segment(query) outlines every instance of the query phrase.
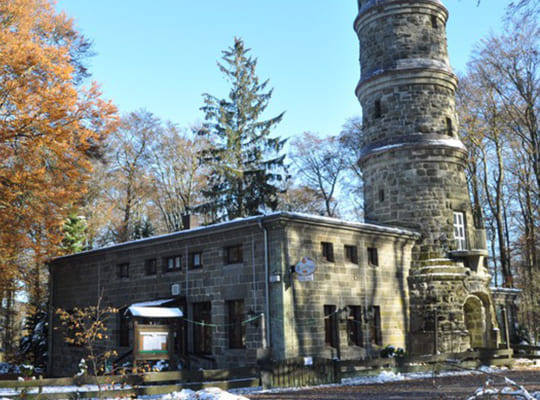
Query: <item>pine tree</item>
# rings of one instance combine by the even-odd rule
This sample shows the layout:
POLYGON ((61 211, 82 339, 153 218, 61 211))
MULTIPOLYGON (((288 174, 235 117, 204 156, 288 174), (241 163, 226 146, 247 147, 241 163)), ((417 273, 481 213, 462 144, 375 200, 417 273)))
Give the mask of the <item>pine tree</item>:
POLYGON ((86 219, 84 217, 71 214, 66 221, 64 225, 64 237, 63 241, 62 246, 68 253, 76 253, 85 250, 86 235, 87 227, 86 219))
POLYGON ((223 52, 223 63, 218 63, 219 68, 231 85, 228 99, 220 99, 209 94, 203 94, 205 104, 201 109, 205 114, 205 122, 199 134, 207 137, 211 147, 201 153, 201 161, 211 169, 207 189, 203 191, 206 201, 204 209, 213 221, 231 220, 235 218, 257 215, 267 209, 276 210, 278 203, 278 184, 285 176, 284 155, 280 154, 285 141, 271 136, 271 131, 281 120, 284 113, 264 121, 262 117, 274 90, 267 90, 268 80, 261 83, 255 73, 257 61, 249 55, 250 49, 245 48, 243 40, 235 38, 233 46, 223 52))

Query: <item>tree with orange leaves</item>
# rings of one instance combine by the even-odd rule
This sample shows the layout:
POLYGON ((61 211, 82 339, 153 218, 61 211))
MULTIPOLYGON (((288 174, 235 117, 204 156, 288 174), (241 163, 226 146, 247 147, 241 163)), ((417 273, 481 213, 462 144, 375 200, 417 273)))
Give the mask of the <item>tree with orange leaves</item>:
POLYGON ((78 205, 85 192, 92 165, 92 158, 98 154, 101 143, 110 130, 115 119, 115 107, 103 100, 96 84, 83 86, 88 75, 83 62, 89 52, 90 42, 76 31, 72 20, 62 13, 57 13, 50 0, 1 0, 0 5, 0 296, 24 275, 34 281, 34 288, 38 291, 40 284, 39 269, 47 258, 58 255, 61 250, 62 226, 67 217, 78 205))

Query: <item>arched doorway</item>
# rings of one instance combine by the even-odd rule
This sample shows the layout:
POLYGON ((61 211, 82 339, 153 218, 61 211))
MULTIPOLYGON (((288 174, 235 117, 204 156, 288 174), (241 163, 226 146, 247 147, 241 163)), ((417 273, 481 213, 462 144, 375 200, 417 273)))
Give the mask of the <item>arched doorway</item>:
POLYGON ((471 295, 467 299, 464 305, 464 310, 465 324, 470 336, 470 347, 473 348, 487 347, 487 336, 488 326, 487 311, 481 299, 475 295, 471 295))

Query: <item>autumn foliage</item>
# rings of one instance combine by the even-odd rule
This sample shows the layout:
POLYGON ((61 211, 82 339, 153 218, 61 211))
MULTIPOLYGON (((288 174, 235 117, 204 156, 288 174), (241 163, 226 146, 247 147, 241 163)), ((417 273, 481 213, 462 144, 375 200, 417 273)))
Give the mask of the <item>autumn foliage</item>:
POLYGON ((62 309, 57 309, 57 314, 61 323, 66 330, 65 342, 71 345, 80 347, 83 349, 92 369, 92 373, 97 376, 105 372, 107 362, 113 357, 117 356, 116 351, 108 349, 106 343, 109 338, 107 324, 108 320, 114 315, 118 313, 118 309, 111 307, 102 307, 100 297, 96 305, 82 308, 75 308, 71 311, 67 311, 62 309))
POLYGON ((84 194, 91 169, 91 159, 97 155, 101 143, 108 133, 114 120, 115 107, 103 100, 96 84, 82 86, 88 74, 83 63, 90 46, 88 41, 76 31, 71 20, 62 13, 56 13, 51 2, 44 0, 1 0, 0 5, 0 289, 21 270, 20 265, 42 263, 46 258, 57 254, 62 237, 62 224, 84 194))

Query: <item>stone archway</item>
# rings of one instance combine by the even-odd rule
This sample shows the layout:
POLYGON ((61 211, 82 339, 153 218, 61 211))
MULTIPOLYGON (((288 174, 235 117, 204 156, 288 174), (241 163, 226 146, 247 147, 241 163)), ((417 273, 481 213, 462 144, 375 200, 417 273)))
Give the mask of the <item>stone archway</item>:
POLYGON ((483 301, 478 296, 472 295, 467 298, 467 299, 464 305, 464 310, 465 324, 470 336, 470 348, 476 348, 487 347, 488 343, 487 342, 488 322, 487 313, 489 312, 485 307, 483 301))

